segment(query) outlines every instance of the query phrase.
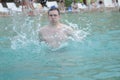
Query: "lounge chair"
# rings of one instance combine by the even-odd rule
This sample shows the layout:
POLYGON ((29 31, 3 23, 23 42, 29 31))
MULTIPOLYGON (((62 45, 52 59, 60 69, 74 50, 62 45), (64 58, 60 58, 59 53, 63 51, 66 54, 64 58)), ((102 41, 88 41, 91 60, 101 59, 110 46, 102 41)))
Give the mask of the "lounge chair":
POLYGON ((120 0, 118 0, 119 11, 120 13, 120 0))
POLYGON ((22 12, 22 7, 20 7, 22 6, 16 7, 15 3, 11 2, 12 3, 7 3, 8 7, 11 11, 20 12, 22 12))
POLYGON ((113 0, 104 0, 104 6, 107 8, 111 8, 115 7, 115 6, 112 1, 113 0))
POLYGON ((41 4, 39 3, 33 3, 34 8, 39 8, 37 7, 41 4))
POLYGON ((120 8, 120 0, 118 0, 118 4, 120 8))
POLYGON ((87 6, 81 3, 78 3, 78 8, 83 10, 87 9, 87 6))
POLYGON ((2 6, 1 2, 0 4, 0 11, 1 15, 8 14, 9 14, 9 9, 2 6))
POLYGON ((56 1, 47 1, 47 2, 46 4, 48 8, 51 8, 53 6, 58 7, 58 5, 56 1))

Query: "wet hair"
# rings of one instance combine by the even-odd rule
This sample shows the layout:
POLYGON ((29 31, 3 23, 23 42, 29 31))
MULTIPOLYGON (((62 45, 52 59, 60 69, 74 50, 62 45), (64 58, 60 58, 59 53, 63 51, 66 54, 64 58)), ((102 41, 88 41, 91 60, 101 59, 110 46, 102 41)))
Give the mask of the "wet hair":
POLYGON ((48 7, 46 4, 48 0, 37 0, 42 6, 43 7, 48 7))
POLYGON ((99 4, 103 4, 103 2, 101 1, 99 1, 99 4))
POLYGON ((57 10, 59 15, 60 15, 60 12, 58 8, 54 6, 52 6, 48 11, 48 15, 50 11, 57 10))

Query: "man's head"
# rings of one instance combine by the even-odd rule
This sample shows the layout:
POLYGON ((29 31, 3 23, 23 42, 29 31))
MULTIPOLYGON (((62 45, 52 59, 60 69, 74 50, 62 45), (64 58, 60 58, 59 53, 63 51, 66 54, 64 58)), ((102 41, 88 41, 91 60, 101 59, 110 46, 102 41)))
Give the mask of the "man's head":
POLYGON ((52 6, 48 11, 48 15, 49 15, 50 11, 56 10, 60 16, 60 12, 59 9, 54 6, 52 6))
POLYGON ((48 16, 51 23, 55 23, 59 22, 60 17, 60 13, 59 9, 55 7, 51 7, 48 11, 48 16))

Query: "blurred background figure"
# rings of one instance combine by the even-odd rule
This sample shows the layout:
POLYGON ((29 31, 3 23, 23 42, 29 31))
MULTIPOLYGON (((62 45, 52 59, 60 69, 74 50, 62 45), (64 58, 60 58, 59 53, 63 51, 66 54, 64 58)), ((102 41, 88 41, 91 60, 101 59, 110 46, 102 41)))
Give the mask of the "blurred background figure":
POLYGON ((72 4, 71 5, 73 13, 74 12, 78 12, 78 5, 76 1, 77 0, 73 0, 72 4))
POLYGON ((1 0, 2 6, 8 8, 7 3, 6 5, 6 0, 1 0))
POLYGON ((48 0, 38 0, 38 1, 42 6, 43 7, 48 7, 46 4, 48 0))
POLYGON ((58 2, 60 12, 64 13, 65 11, 65 0, 59 0, 59 4, 58 2))
POLYGON ((22 10, 25 14, 32 15, 34 15, 34 11, 35 9, 33 4, 35 0, 21 0, 22 10))

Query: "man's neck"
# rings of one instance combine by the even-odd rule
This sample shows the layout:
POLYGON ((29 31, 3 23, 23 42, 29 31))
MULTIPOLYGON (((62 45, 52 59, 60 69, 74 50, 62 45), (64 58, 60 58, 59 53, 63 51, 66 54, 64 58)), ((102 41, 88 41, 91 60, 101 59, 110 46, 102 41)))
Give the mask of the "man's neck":
POLYGON ((59 28, 60 26, 59 27, 60 23, 58 22, 56 23, 50 23, 50 27, 59 28))

